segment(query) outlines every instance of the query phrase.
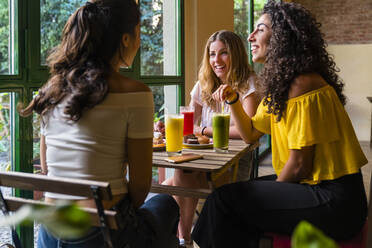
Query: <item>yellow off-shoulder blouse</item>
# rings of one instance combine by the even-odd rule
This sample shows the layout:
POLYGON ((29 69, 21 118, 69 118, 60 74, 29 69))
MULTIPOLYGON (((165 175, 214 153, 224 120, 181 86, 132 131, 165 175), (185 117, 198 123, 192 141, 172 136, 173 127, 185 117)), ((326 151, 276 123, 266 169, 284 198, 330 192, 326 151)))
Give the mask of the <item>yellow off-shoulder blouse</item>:
POLYGON ((300 149, 307 146, 315 145, 315 154, 312 175, 308 178, 301 181, 301 183, 316 184, 323 180, 332 180, 348 174, 352 174, 358 172, 360 168, 368 162, 360 146, 349 118, 333 87, 328 85, 294 98, 288 100, 286 109, 281 120, 277 123, 276 116, 267 113, 267 108, 261 101, 256 114, 252 119, 253 126, 261 132, 271 134, 272 148, 272 161, 274 169, 279 176, 289 157, 289 153, 290 149, 300 149))

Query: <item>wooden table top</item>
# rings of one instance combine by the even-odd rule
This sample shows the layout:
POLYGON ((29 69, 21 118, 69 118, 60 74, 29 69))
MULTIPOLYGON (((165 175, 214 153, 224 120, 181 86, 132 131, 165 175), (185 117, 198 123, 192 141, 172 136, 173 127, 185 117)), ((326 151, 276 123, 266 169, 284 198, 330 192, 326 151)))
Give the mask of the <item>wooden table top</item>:
POLYGON ((252 144, 246 144, 244 141, 235 139, 235 140, 230 139, 228 153, 216 153, 213 148, 201 149, 196 149, 184 148, 182 152, 185 153, 194 153, 203 155, 203 158, 187 162, 179 163, 177 164, 165 161, 167 155, 166 151, 153 151, 153 167, 173 168, 189 170, 197 171, 210 172, 215 172, 221 169, 226 166, 230 165, 236 162, 246 153, 255 149, 258 145, 258 143, 252 144))

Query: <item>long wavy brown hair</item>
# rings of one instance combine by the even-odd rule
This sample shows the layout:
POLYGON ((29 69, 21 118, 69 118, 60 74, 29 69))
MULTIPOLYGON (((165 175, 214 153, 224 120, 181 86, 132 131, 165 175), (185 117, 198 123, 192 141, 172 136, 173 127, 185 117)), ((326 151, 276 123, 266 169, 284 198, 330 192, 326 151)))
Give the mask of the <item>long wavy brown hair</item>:
POLYGON ((122 35, 127 33, 135 36, 135 28, 140 20, 140 14, 138 6, 134 0, 95 0, 97 1, 87 3, 70 16, 63 30, 62 39, 60 45, 55 48, 50 55, 47 60, 51 76, 45 85, 40 89, 38 94, 26 108, 20 111, 21 116, 27 116, 31 114, 33 110, 42 116, 46 114, 64 99, 66 98, 66 104, 64 112, 69 120, 77 121, 82 117, 82 112, 86 109, 92 108, 104 100, 108 92, 108 87, 107 78, 113 71, 111 63, 114 57, 118 54, 123 63, 125 63, 122 54, 125 53, 122 43, 122 35))
POLYGON ((220 30, 211 35, 206 44, 202 61, 199 71, 199 75, 198 75, 202 93, 201 95, 202 101, 215 110, 216 106, 216 102, 212 97, 213 92, 223 83, 215 74, 210 64, 210 44, 216 41, 220 41, 224 43, 230 58, 230 67, 227 76, 227 83, 232 86, 233 89, 243 94, 249 87, 248 79, 252 76, 254 72, 248 62, 248 57, 243 43, 240 37, 233 32, 225 30, 220 30))
POLYGON ((320 30, 321 24, 317 22, 310 12, 298 4, 294 3, 278 2, 271 0, 264 6, 263 14, 267 14, 271 20, 272 35, 270 39, 266 58, 263 69, 260 74, 260 81, 262 85, 264 100, 264 104, 268 106, 268 113, 272 113, 277 116, 277 122, 281 119, 285 110, 289 90, 292 83, 297 76, 308 73, 318 73, 324 78, 326 82, 334 88, 341 102, 345 104, 346 99, 342 92, 344 84, 337 74, 338 70, 332 56, 326 50, 327 45, 320 30))

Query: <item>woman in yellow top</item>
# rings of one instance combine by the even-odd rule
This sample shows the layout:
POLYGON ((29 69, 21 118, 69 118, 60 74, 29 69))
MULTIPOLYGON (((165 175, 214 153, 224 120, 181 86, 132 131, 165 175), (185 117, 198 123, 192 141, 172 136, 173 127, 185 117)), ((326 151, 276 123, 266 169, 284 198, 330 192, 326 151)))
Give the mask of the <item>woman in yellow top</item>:
POLYGON ((336 240, 349 239, 359 232, 365 221, 367 214, 366 196, 360 169, 367 161, 358 142, 350 120, 344 108, 345 98, 342 92, 343 84, 336 73, 335 63, 326 51, 326 44, 319 29, 320 25, 307 10, 295 3, 268 1, 254 31, 249 37, 254 62, 264 63, 264 67, 260 75, 264 97, 258 108, 255 116, 251 118, 245 113, 235 91, 228 85, 222 85, 213 95, 214 99, 228 103, 241 136, 247 143, 254 142, 265 133, 272 134, 272 159, 276 175, 259 178, 254 180, 226 185, 214 191, 208 198, 193 232, 192 236, 201 248, 210 247, 258 247, 257 242, 261 232, 274 232, 290 235, 297 224, 302 220, 307 220, 336 240))

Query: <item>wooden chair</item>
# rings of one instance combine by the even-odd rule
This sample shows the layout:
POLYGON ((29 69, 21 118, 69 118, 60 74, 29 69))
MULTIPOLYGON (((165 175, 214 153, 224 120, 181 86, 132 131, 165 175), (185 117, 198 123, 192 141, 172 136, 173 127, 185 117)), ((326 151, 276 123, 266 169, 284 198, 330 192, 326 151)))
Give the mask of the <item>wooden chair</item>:
MULTIPOLYGON (((91 215, 92 226, 100 226, 103 233, 106 247, 112 247, 109 229, 117 229, 122 228, 119 218, 119 214, 115 211, 109 210, 104 210, 102 200, 112 200, 112 195, 109 182, 104 182, 85 180, 69 179, 28 173, 16 172, 0 172, 0 186, 15 188, 34 191, 45 191, 76 196, 80 196, 94 199, 96 204, 96 208, 81 208, 91 215)), ((15 211, 25 204, 36 205, 51 205, 53 204, 40 201, 10 196, 3 196, 0 190, 0 207, 4 214, 7 214, 12 211, 15 211)), ((20 248, 19 240, 15 242, 16 248, 20 248)), ((13 239, 17 238, 12 235, 13 239)))
MULTIPOLYGON (((339 248, 368 248, 372 247, 372 202, 371 204, 372 196, 372 170, 371 173, 371 183, 369 193, 368 217, 362 229, 353 239, 345 241, 338 242, 339 248)), ((259 248, 291 248, 291 236, 282 235, 274 233, 265 233, 263 238, 260 241, 259 248)))

